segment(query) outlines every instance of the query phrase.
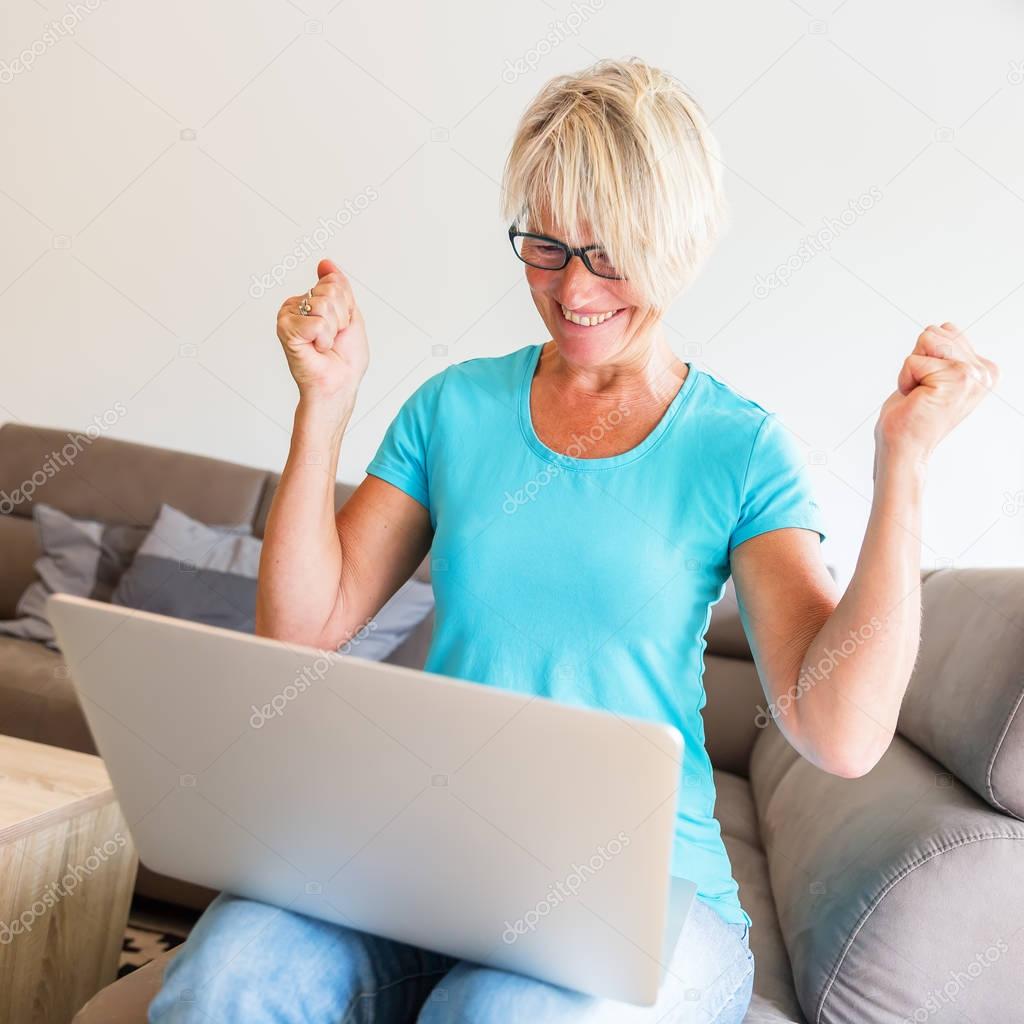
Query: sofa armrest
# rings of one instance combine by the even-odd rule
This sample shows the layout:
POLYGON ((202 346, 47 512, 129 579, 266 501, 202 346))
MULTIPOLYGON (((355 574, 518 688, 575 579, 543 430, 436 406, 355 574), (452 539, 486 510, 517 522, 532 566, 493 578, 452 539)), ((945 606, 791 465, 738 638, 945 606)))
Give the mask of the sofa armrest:
POLYGON ((801 1007, 811 1024, 885 1024, 910 1020, 1015 1020, 1024 1001, 1024 928, 1024 891, 1018 881, 1024 874, 1024 823, 989 808, 973 791, 899 735, 873 770, 859 779, 846 779, 825 773, 798 755, 772 723, 756 741, 750 774, 771 885, 801 1007))
POLYGON ((1024 652, 1024 568, 945 569, 929 575, 922 589, 923 632, 919 657, 899 714, 898 731, 962 780, 994 808, 1024 820, 1024 674, 1020 671, 1024 652))

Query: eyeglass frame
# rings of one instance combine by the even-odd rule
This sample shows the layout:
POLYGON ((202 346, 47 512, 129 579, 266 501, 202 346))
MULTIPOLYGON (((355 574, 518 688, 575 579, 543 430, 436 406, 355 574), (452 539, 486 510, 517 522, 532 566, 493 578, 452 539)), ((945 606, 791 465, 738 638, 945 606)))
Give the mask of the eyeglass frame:
POLYGON ((627 280, 623 275, 605 275, 596 271, 591 264, 587 253, 592 250, 606 248, 600 244, 594 244, 583 247, 571 247, 565 242, 552 236, 517 230, 515 221, 508 228, 508 236, 514 252, 523 263, 536 269, 549 270, 561 270, 566 267, 574 256, 578 256, 590 273, 603 279, 610 280, 627 280), (558 267, 540 267, 525 260, 515 247, 515 237, 525 237, 539 239, 553 243, 561 248, 565 254, 565 259, 562 265, 558 267))

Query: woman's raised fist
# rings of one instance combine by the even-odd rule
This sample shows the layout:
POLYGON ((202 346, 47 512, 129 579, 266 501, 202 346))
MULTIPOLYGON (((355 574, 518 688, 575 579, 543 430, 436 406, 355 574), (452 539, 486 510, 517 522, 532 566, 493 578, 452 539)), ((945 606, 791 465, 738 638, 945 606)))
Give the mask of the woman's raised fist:
POLYGON ((317 266, 318 281, 311 290, 311 298, 304 295, 290 297, 281 306, 277 320, 277 333, 302 398, 331 400, 347 394, 354 396, 368 365, 369 355, 364 321, 356 303, 348 279, 332 261, 323 258, 317 266), (302 312, 304 302, 308 304, 308 314, 302 312))

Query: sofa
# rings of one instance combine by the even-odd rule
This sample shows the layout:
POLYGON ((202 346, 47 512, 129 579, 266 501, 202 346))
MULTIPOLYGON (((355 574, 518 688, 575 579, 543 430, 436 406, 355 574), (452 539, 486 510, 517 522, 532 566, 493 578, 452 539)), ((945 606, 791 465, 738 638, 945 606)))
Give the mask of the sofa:
MULTIPOLYGON (((872 771, 857 780, 828 775, 798 756, 773 723, 743 629, 731 583, 712 612, 705 653, 705 734, 718 792, 717 811, 743 904, 754 921, 749 940, 757 964, 748 1024, 881 1024, 1024 1021, 1024 569, 946 568, 922 572, 922 646, 891 747, 872 771)), ((248 521, 260 535, 278 478, 267 470, 101 437, 89 441, 69 464, 52 475, 37 472, 68 439, 68 432, 8 423, 0 431, 0 617, 12 617, 17 598, 32 579, 36 550, 30 502, 44 501, 74 516, 122 524, 151 524, 164 501, 210 524, 248 521), (4 501, 34 478, 40 482, 21 502, 4 501)), ((94 749, 58 655, 29 641, 0 638, 0 732, 82 750, 94 749)), ((140 1024, 173 950, 97 994, 75 1017, 75 1024, 140 1024)), ((137 892, 198 908, 210 899, 211 892, 140 869, 137 892)), ((433 627, 429 617, 388 661, 421 667, 433 627)), ((336 498, 342 504, 352 489, 339 483, 336 498)), ((429 580, 429 556, 415 574, 429 580)), ((816 685, 828 685, 826 663, 816 685)))
MULTIPOLYGON (((148 526, 155 521, 163 502, 209 525, 250 523, 254 534, 261 537, 279 474, 200 456, 70 431, 7 422, 0 427, 0 619, 14 618, 18 598, 37 575, 33 567, 40 553, 31 507, 33 501, 43 502, 73 517, 113 524, 148 526)), ((89 753, 97 752, 60 656, 42 644, 0 635, 0 733, 89 753)), ((135 891, 141 895, 196 909, 204 908, 216 893, 154 873, 140 863, 135 891)), ((417 667, 423 664, 433 625, 432 612, 417 631, 387 659, 392 663, 417 667)), ((335 499, 340 506, 353 488, 339 482, 335 499)), ((429 581, 426 560, 414 576, 429 581)))

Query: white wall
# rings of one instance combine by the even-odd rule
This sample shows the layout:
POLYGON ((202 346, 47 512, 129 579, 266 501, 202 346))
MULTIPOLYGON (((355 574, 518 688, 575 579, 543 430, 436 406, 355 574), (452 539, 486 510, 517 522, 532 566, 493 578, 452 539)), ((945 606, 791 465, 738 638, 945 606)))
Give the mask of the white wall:
POLYGON ((313 281, 317 255, 311 252, 282 283, 253 298, 253 277, 268 273, 326 218, 348 209, 324 250, 354 278, 371 334, 372 362, 343 454, 340 478, 357 481, 400 402, 423 379, 452 360, 505 352, 546 338, 496 213, 497 180, 517 117, 544 80, 604 56, 638 55, 679 75, 704 105, 721 140, 733 223, 703 276, 668 316, 676 351, 779 414, 805 445, 831 530, 826 552, 845 580, 853 568, 870 505, 873 422, 923 324, 954 320, 1004 369, 1001 385, 935 454, 922 536, 924 564, 1021 564, 1024 547, 1024 396, 1021 324, 1024 319, 1024 7, 1016 1, 757 0, 695 3, 540 0, 530 3, 377 4, 371 0, 183 0, 7 1, 0 12, 0 234, 0 418, 79 429, 108 413, 109 434, 278 469, 284 462, 296 394, 273 331, 277 306, 313 281), (868 193, 874 207, 840 229, 829 250, 803 261, 800 242, 868 193), (792 257, 791 281, 771 291, 757 285, 792 257), (72 32, 46 35, 48 23, 64 15, 72 32), (34 43, 31 68, 14 63, 34 43))

